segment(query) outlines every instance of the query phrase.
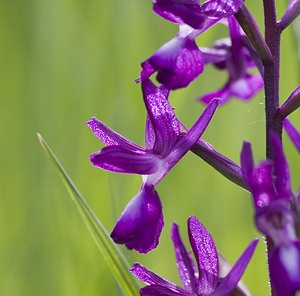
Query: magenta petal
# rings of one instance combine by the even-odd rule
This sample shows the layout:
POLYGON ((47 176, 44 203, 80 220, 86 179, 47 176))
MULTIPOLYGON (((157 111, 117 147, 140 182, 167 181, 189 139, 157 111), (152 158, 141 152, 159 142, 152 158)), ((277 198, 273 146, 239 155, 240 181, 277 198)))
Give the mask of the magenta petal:
POLYGON ((296 128, 291 122, 291 121, 286 118, 283 123, 283 126, 286 132, 293 143, 298 151, 300 152, 300 134, 298 130, 296 128))
POLYGON ((111 234, 112 239, 119 244, 125 244, 128 249, 134 249, 141 253, 146 253, 152 250, 158 245, 159 237, 163 227, 163 221, 162 206, 159 197, 157 193, 152 185, 144 184, 139 193, 129 202, 115 226, 111 234))
POLYGON ((227 17, 236 13, 239 9, 243 3, 243 1, 241 0, 209 0, 202 4, 202 6, 203 12, 207 15, 211 17, 222 18, 227 17))
POLYGON ((252 180, 249 186, 254 198, 256 208, 261 208, 269 205, 270 202, 277 199, 277 194, 274 187, 272 169, 273 171, 273 164, 268 161, 264 161, 254 167, 253 173, 252 180))
POLYGON ((219 20, 208 18, 202 11, 199 1, 183 0, 156 0, 153 7, 154 12, 166 19, 172 22, 179 24, 186 24, 192 27, 192 28, 204 31, 217 22, 219 20))
POLYGON ((149 177, 149 181, 154 185, 158 184, 162 179, 172 168, 189 150, 199 139, 205 130, 209 123, 219 103, 219 100, 213 100, 207 107, 201 115, 196 122, 184 136, 178 140, 166 158, 162 160, 163 164, 157 172, 149 177))
POLYGON ((269 256, 269 266, 271 281, 275 288, 276 294, 278 296, 295 296, 296 291, 300 291, 300 241, 295 241, 285 244, 281 245, 275 248, 269 256))
POLYGON ((91 129, 96 136, 106 145, 108 146, 115 145, 119 145, 126 149, 133 150, 143 150, 145 149, 128 140, 119 134, 94 117, 87 122, 86 123, 91 129))
POLYGON ((139 151, 135 152, 133 151, 127 150, 120 146, 109 146, 103 148, 99 151, 90 155, 90 159, 93 165, 100 168, 113 172, 124 173, 128 173, 146 175, 153 174, 158 170, 159 166, 159 161, 158 157, 151 153, 148 153, 144 151, 139 151))
POLYGON ((219 268, 218 261, 218 254, 213 239, 210 234, 195 216, 191 216, 188 220, 188 231, 190 243, 191 245, 197 261, 199 272, 199 283, 198 285, 199 289, 198 294, 208 295, 214 291, 217 285, 219 268))
POLYGON ((179 273, 182 284, 185 290, 189 292, 197 293, 198 281, 198 279, 196 275, 196 269, 193 261, 190 255, 182 241, 179 232, 178 225, 174 223, 172 228, 171 235, 173 242, 175 250, 176 260, 179 273))
POLYGON ((146 283, 152 286, 153 285, 158 285, 168 289, 168 290, 184 292, 184 290, 173 283, 159 276, 155 273, 138 263, 135 263, 130 269, 129 271, 131 272, 138 278, 145 283, 146 283))
POLYGON ((211 92, 204 95, 198 99, 197 100, 202 102, 206 104, 208 104, 214 99, 218 98, 220 99, 220 103, 222 104, 226 103, 229 99, 230 98, 230 94, 229 89, 227 85, 225 85, 222 89, 211 92))
POLYGON ((238 79, 230 81, 229 85, 231 96, 235 96, 242 99, 246 100, 251 98, 253 96, 259 91, 260 91, 264 84, 262 77, 258 74, 249 75, 251 74, 245 74, 244 76, 238 79))
POLYGON ((157 80, 169 89, 176 89, 185 87, 199 75, 203 71, 204 63, 201 52, 193 39, 187 36, 186 38, 176 36, 156 51, 149 59, 142 63, 143 69, 141 73, 141 79, 148 78, 152 75, 154 69, 158 72, 157 76, 157 80))
POLYGON ((251 259, 256 247, 259 240, 260 239, 254 239, 249 245, 232 268, 229 273, 221 282, 216 290, 214 295, 218 296, 229 295, 235 289, 245 270, 248 264, 251 259))
POLYGON ((169 90, 164 87, 165 86, 158 87, 152 83, 148 78, 142 82, 142 88, 144 101, 148 114, 148 118, 146 128, 146 142, 147 148, 152 148, 154 153, 159 155, 164 158, 170 151, 175 144, 180 131, 179 124, 172 107, 168 101, 169 90))

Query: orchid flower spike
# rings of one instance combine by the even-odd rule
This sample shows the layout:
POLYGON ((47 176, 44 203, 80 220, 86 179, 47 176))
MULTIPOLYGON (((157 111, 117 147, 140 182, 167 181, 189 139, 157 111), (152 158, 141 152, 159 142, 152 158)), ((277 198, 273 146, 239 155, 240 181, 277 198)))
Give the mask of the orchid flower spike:
POLYGON ((197 269, 189 252, 183 243, 179 233, 178 225, 174 222, 171 233, 171 237, 173 241, 175 252, 177 265, 182 285, 182 288, 171 282, 159 276, 138 263, 135 263, 130 270, 136 276, 141 280, 149 285, 140 289, 141 296, 155 296, 159 295, 178 296, 207 296, 211 295, 218 296, 224 296, 231 295, 231 293, 237 286, 253 254, 259 239, 253 240, 246 249, 227 275, 223 278, 219 277, 220 272, 218 254, 215 244, 210 234, 202 224, 198 221, 196 217, 192 216, 188 219, 188 229, 189 239, 197 265, 197 269))
POLYGON ((106 146, 96 153, 91 154, 90 159, 93 165, 102 169, 113 172, 122 173, 137 174, 141 175, 143 180, 141 188, 138 194, 129 202, 115 226, 111 234, 111 236, 116 243, 125 244, 129 249, 133 249, 145 254, 157 246, 163 226, 163 221, 162 206, 155 187, 181 158, 185 155, 192 146, 197 142, 208 125, 220 100, 215 100, 210 104, 191 128, 183 137, 178 137, 180 133, 180 126, 172 108, 168 101, 169 90, 163 86, 157 87, 149 80, 147 79, 142 82, 142 88, 144 101, 147 111, 146 130, 145 137, 146 147, 144 148, 128 140, 111 129, 103 123, 95 118, 92 118, 87 124, 93 132, 106 146))

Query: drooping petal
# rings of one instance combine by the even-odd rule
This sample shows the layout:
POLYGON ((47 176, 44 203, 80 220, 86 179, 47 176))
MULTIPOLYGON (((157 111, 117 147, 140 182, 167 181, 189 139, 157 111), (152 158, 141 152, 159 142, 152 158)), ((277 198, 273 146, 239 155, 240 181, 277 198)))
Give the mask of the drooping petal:
POLYGON ((110 128, 100 121, 94 117, 93 117, 86 123, 91 129, 96 136, 107 146, 115 145, 119 145, 123 147, 125 149, 132 150, 134 151, 139 150, 143 151, 145 149, 128 140, 110 128))
POLYGON ((143 151, 134 152, 134 151, 124 149, 124 148, 118 145, 116 146, 109 146, 103 148, 99 151, 90 155, 90 159, 93 165, 102 169, 107 170, 112 172, 125 173, 137 174, 146 175, 155 173, 159 168, 159 164, 160 160, 157 156, 151 153, 143 151))
POLYGON ((134 249, 141 253, 146 253, 152 250, 158 245, 159 237, 163 227, 163 221, 162 206, 158 195, 153 186, 148 184, 144 184, 139 193, 129 202, 115 226, 111 234, 112 239, 117 243, 126 245, 128 249, 134 249))
POLYGON ((281 199, 290 200, 292 191, 291 188, 290 176, 289 167, 283 151, 282 144, 279 139, 275 134, 271 134, 271 140, 274 158, 274 164, 275 186, 277 193, 278 199, 281 199))
POLYGON ((297 291, 300 291, 300 241, 295 241, 285 244, 281 245, 273 249, 273 250, 269 256, 269 266, 271 281, 275 288, 276 294, 278 296, 294 296, 297 291))
POLYGON ((176 36, 161 47, 147 60, 142 63, 143 69, 141 73, 141 80, 149 78, 153 73, 157 71, 157 80, 169 89, 176 89, 185 87, 199 75, 203 71, 204 63, 201 52, 193 39, 188 36, 183 38, 183 37, 176 36))
POLYGON ((181 293, 185 291, 184 290, 173 283, 159 276, 155 273, 138 263, 135 263, 130 269, 129 271, 131 272, 138 278, 145 283, 152 286, 160 286, 165 288, 170 291, 176 291, 181 293))
POLYGON ((180 131, 179 125, 176 117, 174 113, 173 109, 168 101, 168 96, 169 92, 164 86, 158 87, 152 83, 148 78, 142 82, 142 88, 144 101, 147 111, 149 119, 146 128, 146 142, 148 147, 151 147, 153 145, 152 149, 154 153, 163 157, 167 155, 174 145, 177 139, 177 137, 180 131), (155 134, 155 140, 153 139, 155 134))
POLYGON ((286 118, 283 123, 283 126, 286 132, 293 143, 298 151, 300 152, 300 134, 298 130, 296 128, 291 122, 291 121, 286 118))
POLYGON ((203 12, 200 6, 200 2, 196 0, 155 0, 153 7, 154 12, 166 19, 172 22, 179 24, 186 24, 190 26, 195 29, 201 30, 203 32, 220 20, 215 18, 210 18, 205 14, 203 12))
POLYGON ((222 296, 229 295, 237 286, 248 264, 251 259, 256 247, 259 240, 260 239, 254 239, 249 245, 234 265, 229 273, 221 282, 216 290, 214 295, 218 296, 222 296))
POLYGON ((179 232, 178 226, 175 222, 172 227, 171 236, 174 245, 177 265, 181 281, 183 286, 186 291, 193 293, 197 293, 198 283, 197 284, 198 279, 196 275, 196 269, 193 261, 190 255, 182 241, 179 232))
POLYGON ((205 2, 204 2, 201 7, 202 7, 204 13, 209 16, 211 17, 220 18, 228 17, 238 12, 239 9, 243 3, 243 1, 241 0, 209 0, 205 2))
POLYGON ((215 244, 211 236, 204 226, 198 221, 196 217, 192 216, 188 219, 188 233, 190 242, 197 261, 199 273, 198 295, 208 295, 214 291, 217 285, 219 268, 218 263, 218 256, 215 244))

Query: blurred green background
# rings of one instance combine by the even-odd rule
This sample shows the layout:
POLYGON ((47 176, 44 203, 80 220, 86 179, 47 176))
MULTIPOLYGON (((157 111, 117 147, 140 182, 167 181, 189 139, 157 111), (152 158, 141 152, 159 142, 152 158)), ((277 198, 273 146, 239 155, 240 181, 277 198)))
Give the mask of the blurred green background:
MULTIPOLYGON (((36 133, 40 132, 55 152, 82 193, 105 226, 110 231, 126 204, 137 192, 141 183, 141 176, 119 175, 102 171, 91 166, 89 162, 89 154, 103 147, 84 124, 92 115, 97 117, 128 138, 143 145, 145 112, 141 97, 140 86, 134 83, 140 72, 140 63, 176 33, 177 27, 158 17, 151 10, 151 2, 140 0, 123 1, 81 0, 11 0, 2 2, 0 13, 0 84, 1 104, 0 113, 1 149, 0 192, 1 196, 0 217, 0 294, 5 296, 70 295, 122 295, 105 262, 102 258, 53 167, 42 150, 37 140, 36 133)), ((163 203, 166 224, 158 248, 146 256, 124 250, 130 263, 138 261, 170 280, 179 282, 169 233, 172 222, 177 221, 180 225, 182 235, 187 243, 186 222, 188 215, 194 214, 204 223, 213 236, 220 252, 233 264, 248 243, 255 237, 262 237, 253 227, 251 201, 247 192, 229 182, 190 152, 157 187, 163 203)), ((239 155, 243 139, 252 141, 256 160, 264 158, 264 103, 262 93, 247 103, 232 99, 226 106, 220 107, 203 137, 222 153, 239 163, 239 155)), ((188 88, 173 92, 170 99, 179 118, 190 127, 205 107, 195 102, 195 98, 222 85, 227 77, 208 66, 206 72, 188 88)), ((283 34, 281 97, 282 102, 299 83, 297 55, 291 29, 283 34)), ((264 245, 261 241, 243 279, 255 295, 268 295, 267 273, 265 263, 264 245)), ((294 189, 299 185, 299 155, 285 137, 286 147, 292 167, 294 189)), ((220 24, 197 39, 200 46, 210 46, 215 39, 226 36, 226 30, 220 24)), ((249 8, 258 19, 258 24, 263 24, 261 1, 249 1, 249 8)), ((292 117, 294 122, 300 126, 298 110, 292 117)), ((277 7, 281 16, 284 7, 277 7)))

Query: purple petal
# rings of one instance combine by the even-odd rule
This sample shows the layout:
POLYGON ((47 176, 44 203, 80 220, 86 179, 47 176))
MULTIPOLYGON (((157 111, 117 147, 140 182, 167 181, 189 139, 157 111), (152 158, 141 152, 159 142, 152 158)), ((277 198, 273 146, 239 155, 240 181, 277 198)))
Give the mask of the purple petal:
POLYGON ((220 102, 220 100, 216 99, 209 104, 195 123, 187 132, 176 144, 167 158, 167 162, 166 169, 170 170, 187 152, 199 139, 202 135, 207 127, 213 116, 216 110, 216 109, 220 102))
MULTIPOLYGON (((228 22, 230 36, 231 42, 231 57, 233 62, 236 63, 240 62, 242 59, 245 60, 249 59, 249 54, 246 55, 246 58, 244 55, 242 39, 241 33, 241 29, 238 22, 237 21, 234 16, 231 16, 227 18, 228 22)), ((229 3, 229 1, 226 2, 229 3)))
POLYGON ((232 80, 229 82, 230 94, 231 96, 235 96, 242 99, 246 100, 251 98, 253 96, 259 91, 260 91, 264 84, 262 77, 258 74, 249 75, 251 74, 245 74, 244 76, 236 80, 232 80))
POLYGON ((283 126, 286 132, 293 143, 299 152, 300 152, 300 134, 299 132, 291 122, 290 120, 286 119, 283 122, 283 126))
POLYGON ((126 149, 135 151, 138 150, 143 150, 145 149, 128 140, 111 129, 103 123, 97 119, 93 117, 86 123, 91 129, 96 136, 107 146, 115 145, 119 145, 126 149))
POLYGON ((202 9, 201 9, 199 1, 191 0, 156 0, 153 7, 154 12, 166 19, 172 22, 179 24, 186 24, 190 26, 195 29, 201 30, 202 33, 204 31, 216 23, 219 19, 210 19, 207 15, 203 13, 202 9))
POLYGON ((158 245, 159 237, 163 227, 163 223, 162 206, 159 197, 157 193, 152 185, 144 184, 140 192, 129 202, 115 226, 111 234, 112 239, 119 244, 125 244, 128 249, 134 249, 141 253, 146 253, 152 250, 158 245))
POLYGON ((208 48, 200 47, 200 48, 205 64, 217 64, 225 61, 228 57, 228 51, 222 48, 223 49, 212 48, 208 48))
POLYGON ((276 200, 271 202, 268 206, 261 208, 256 211, 255 220, 257 228, 263 233, 267 235, 272 239, 272 243, 275 245, 285 244, 287 241, 291 241, 296 239, 295 230, 295 218, 290 208, 290 202, 286 200, 276 200))
POLYGON ((173 283, 159 276, 150 270, 138 263, 135 263, 131 268, 129 271, 131 272, 138 278, 145 283, 146 283, 152 286, 158 286, 166 288, 168 292, 169 291, 180 292, 180 293, 184 292, 184 290, 173 283))
POLYGON ((148 115, 147 115, 146 119, 145 134, 145 145, 147 150, 153 150, 153 148, 155 144, 156 137, 154 129, 150 119, 148 115))
POLYGON ((229 295, 237 286, 248 264, 251 259, 256 247, 259 240, 260 239, 254 239, 249 245, 246 249, 232 268, 228 275, 223 279, 218 287, 215 292, 215 295, 218 296, 229 295))
POLYGON ((149 59, 142 63, 143 69, 141 73, 141 80, 148 78, 156 71, 158 72, 157 76, 157 80, 169 89, 176 89, 185 87, 199 75, 203 71, 204 63, 201 52, 193 39, 188 36, 183 38, 183 37, 176 36, 156 51, 149 59))
POLYGON ((280 246, 274 249, 270 255, 269 260, 269 267, 271 280, 272 284, 275 288, 276 294, 278 296, 295 296, 296 291, 300 291, 300 241, 294 241, 280 246))
POLYGON ((159 168, 159 164, 160 160, 154 154, 143 151, 139 151, 135 152, 133 151, 127 150, 120 146, 109 146, 103 148, 99 151, 90 155, 90 159, 93 165, 102 169, 107 170, 112 172, 136 174, 147 175, 155 173, 159 168))
POLYGON ((243 3, 243 1, 241 0, 209 0, 202 4, 202 6, 203 12, 207 15, 211 17, 220 18, 222 18, 230 16, 238 12, 239 9, 243 3))
POLYGON ((276 200, 277 196, 274 187, 272 169, 273 171, 273 164, 269 161, 263 161, 258 165, 254 167, 252 179, 249 187, 251 191, 254 198, 256 208, 261 208, 266 206, 272 201, 276 200))
POLYGON ((179 125, 174 113, 173 109, 167 100, 169 92, 164 86, 158 87, 153 84, 148 78, 142 82, 142 89, 143 93, 144 101, 148 114, 150 121, 148 121, 146 128, 146 143, 148 147, 153 145, 153 152, 161 157, 165 157, 173 147, 177 139, 177 137, 180 131, 179 125), (155 135, 155 140, 153 144, 154 137, 153 132, 155 135))
POLYGON ((275 181, 275 186, 277 193, 278 198, 281 199, 290 200, 291 194, 292 193, 291 188, 290 175, 289 171, 289 167, 283 152, 282 144, 279 139, 275 134, 271 134, 271 141, 273 150, 274 160, 274 174, 276 178, 275 181))
POLYGON ((166 158, 162 161, 163 165, 161 165, 159 170, 155 174, 149 175, 148 182, 156 186, 171 169, 188 151, 199 139, 209 123, 219 103, 219 100, 213 100, 207 107, 189 131, 181 138, 176 143, 172 150, 166 158))
POLYGON ((196 269, 193 261, 181 239, 179 232, 178 225, 174 223, 172 228, 171 235, 173 242, 175 250, 177 266, 182 284, 185 290, 189 292, 197 293, 197 286, 198 288, 197 282, 196 269))
POLYGON ((217 98, 221 99, 220 100, 221 105, 222 104, 226 103, 229 99, 230 98, 230 94, 229 90, 228 85, 225 85, 222 89, 218 90, 208 93, 197 99, 197 100, 202 102, 206 104, 208 104, 213 100, 217 98))
POLYGON ((217 285, 219 268, 218 265, 218 256, 216 248, 213 240, 211 236, 204 226, 192 215, 188 220, 188 229, 189 239, 194 253, 197 261, 199 272, 199 277, 198 294, 208 295, 214 291, 217 285))

